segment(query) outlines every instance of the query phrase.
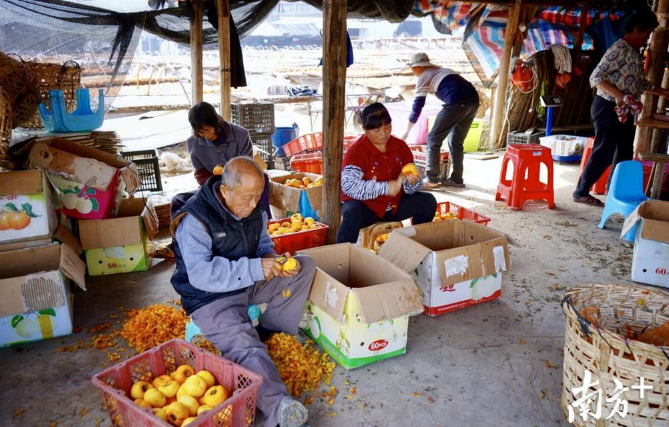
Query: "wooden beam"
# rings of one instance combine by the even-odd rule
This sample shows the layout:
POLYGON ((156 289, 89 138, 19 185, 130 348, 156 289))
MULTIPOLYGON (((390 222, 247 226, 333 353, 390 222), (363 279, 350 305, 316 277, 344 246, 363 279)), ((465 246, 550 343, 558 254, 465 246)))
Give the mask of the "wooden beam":
MULTIPOLYGON (((661 85, 665 67, 665 58, 669 41, 669 26, 667 21, 667 17, 669 12, 669 0, 659 0, 657 11, 659 26, 653 33, 649 51, 649 69, 645 77, 655 85, 661 85)), ((646 152, 650 152, 652 140, 652 129, 647 127, 637 127, 634 144, 634 150, 635 158, 639 153, 646 152)), ((647 91, 642 97, 643 109, 639 119, 648 118, 656 110, 658 98, 647 91)))
MULTIPOLYGON (((595 1, 591 0, 524 0, 523 3, 527 5, 544 6, 554 6, 577 7, 589 1, 593 5, 605 6, 610 7, 611 0, 599 0, 595 1)), ((514 0, 460 0, 459 3, 474 3, 479 4, 502 5, 512 6, 514 4, 514 0)))
POLYGON ((203 63, 202 59, 203 45, 203 9, 202 0, 192 0, 193 14, 193 20, 190 25, 190 38, 191 60, 191 79, 192 83, 191 100, 191 104, 194 105, 203 101, 203 63))
POLYGON ((522 0, 515 0, 513 6, 509 8, 502 57, 498 70, 498 79, 496 99, 494 105, 489 146, 492 148, 500 148, 505 144, 498 141, 501 135, 506 97, 509 80, 509 71, 511 55, 516 35, 518 28, 520 12, 522 7, 522 0))
POLYGON ((230 42, 230 11, 229 0, 216 0, 216 7, 218 19, 218 32, 219 54, 221 77, 220 87, 221 95, 221 105, 220 112, 223 118, 227 121, 231 121, 231 65, 230 42))
POLYGON ((345 117, 345 97, 346 63, 347 0, 324 0, 323 5, 323 82, 324 86, 323 99, 323 165, 324 171, 323 204, 322 219, 329 227, 327 238, 327 243, 334 243, 340 222, 340 206, 341 188, 340 177, 343 152, 343 144, 345 117))
POLYGON ((538 7, 536 6, 529 6, 523 3, 520 19, 519 17, 519 26, 524 23, 525 29, 522 31, 520 31, 520 27, 516 35, 512 52, 512 57, 519 56, 522 50, 522 45, 527 35, 529 28, 529 24, 533 19, 537 11, 538 7))

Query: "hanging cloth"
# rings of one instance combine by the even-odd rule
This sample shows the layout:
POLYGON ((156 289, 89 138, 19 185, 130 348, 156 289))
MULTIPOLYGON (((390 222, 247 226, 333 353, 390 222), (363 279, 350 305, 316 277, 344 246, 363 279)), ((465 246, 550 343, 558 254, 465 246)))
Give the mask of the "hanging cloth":
MULTIPOLYGON (((241 45, 236 26, 231 13, 230 18, 230 61, 231 87, 235 88, 240 87, 246 87, 247 85, 245 74, 245 70, 241 45)), ((208 2, 209 5, 206 10, 206 16, 211 25, 218 31, 218 18, 214 2, 208 2)))
MULTIPOLYGON (((347 68, 354 63, 354 60, 353 49, 350 37, 348 31, 347 32, 347 49, 346 62, 346 66, 347 68)), ((323 60, 322 57, 319 63, 319 67, 323 65, 323 60)), ((321 34, 322 36, 322 32, 321 30, 321 34)))

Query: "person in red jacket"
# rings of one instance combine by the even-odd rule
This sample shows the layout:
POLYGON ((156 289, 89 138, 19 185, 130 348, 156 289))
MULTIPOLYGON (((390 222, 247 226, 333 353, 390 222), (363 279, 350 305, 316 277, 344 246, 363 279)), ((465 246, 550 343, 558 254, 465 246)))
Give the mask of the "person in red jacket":
POLYGON ((363 109, 361 117, 365 134, 355 142, 344 157, 341 176, 342 200, 342 221, 337 234, 337 243, 356 243, 360 229, 370 226, 376 222, 399 221, 412 218, 414 225, 433 221, 437 203, 433 195, 419 191, 423 185, 421 177, 413 175, 403 176, 401 172, 404 165, 413 162, 413 155, 405 142, 391 135, 392 129, 391 118, 386 108, 380 103, 374 103, 363 109))

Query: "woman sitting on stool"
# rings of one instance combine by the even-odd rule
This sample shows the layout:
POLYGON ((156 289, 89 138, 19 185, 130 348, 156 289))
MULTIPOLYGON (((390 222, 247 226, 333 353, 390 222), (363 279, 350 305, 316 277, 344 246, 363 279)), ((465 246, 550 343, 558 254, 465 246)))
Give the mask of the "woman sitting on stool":
MULTIPOLYGON (((200 102, 190 109, 188 116, 194 135, 187 139, 187 147, 194 169, 194 176, 200 187, 213 175, 216 166, 223 166, 234 157, 241 156, 253 157, 253 145, 248 131, 240 126, 226 121, 218 114, 213 106, 206 102, 200 102)), ((187 201, 195 194, 197 190, 193 190, 189 192, 177 194, 171 201, 171 217, 184 206, 187 201)), ((269 179, 264 173, 265 187, 260 201, 264 208, 269 219, 271 217, 269 198, 269 179)))
POLYGON ((360 229, 367 227, 377 222, 400 221, 412 218, 415 225, 432 221, 436 210, 436 201, 433 195, 419 191, 423 184, 421 177, 414 175, 402 176, 402 167, 409 163, 413 163, 413 155, 405 142, 391 135, 392 129, 391 118, 385 107, 380 103, 373 103, 365 108, 361 113, 362 124, 365 134, 355 142, 344 157, 341 177, 342 199, 342 221, 337 234, 337 243, 356 243, 360 229))

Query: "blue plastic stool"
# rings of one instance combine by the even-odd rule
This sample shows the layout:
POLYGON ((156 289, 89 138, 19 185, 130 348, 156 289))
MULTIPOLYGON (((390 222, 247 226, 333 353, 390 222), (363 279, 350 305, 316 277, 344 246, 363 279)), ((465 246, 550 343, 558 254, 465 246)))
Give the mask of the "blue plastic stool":
MULTIPOLYGON (((185 329, 185 340, 188 342, 193 342, 193 340, 199 336, 203 336, 201 331, 199 327, 189 318, 188 322, 185 329)), ((247 312, 250 319, 253 325, 256 326, 260 321, 262 317, 262 313, 261 308, 257 305, 250 305, 247 312)))
MULTIPOLYGON (((606 221, 610 215, 617 213, 621 214, 625 218, 631 214, 638 205, 647 200, 643 190, 643 166, 640 162, 631 160, 621 162, 615 167, 611 181, 602 217, 598 227, 604 228, 606 221)), ((636 229, 636 226, 622 237, 627 241, 633 241, 636 229)))
POLYGON ((97 111, 93 112, 90 107, 90 99, 88 89, 76 89, 76 94, 77 106, 74 112, 68 113, 66 107, 62 91, 58 90, 50 90, 49 93, 50 112, 44 103, 40 103, 39 108, 40 117, 45 128, 51 132, 77 132, 90 131, 99 128, 102 124, 104 120, 104 93, 102 89, 99 90, 99 102, 97 111))

